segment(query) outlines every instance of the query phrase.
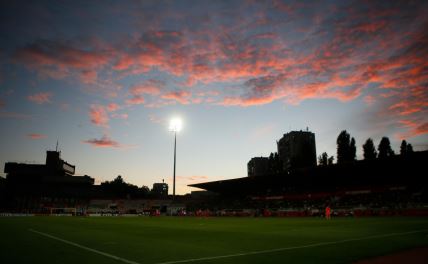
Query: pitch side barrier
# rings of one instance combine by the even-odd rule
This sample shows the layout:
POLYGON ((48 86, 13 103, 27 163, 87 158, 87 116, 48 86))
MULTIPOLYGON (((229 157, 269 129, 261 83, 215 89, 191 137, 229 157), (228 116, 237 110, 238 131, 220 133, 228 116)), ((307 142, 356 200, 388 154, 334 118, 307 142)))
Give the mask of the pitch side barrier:
MULTIPOLYGON (((186 216, 207 217, 324 217, 324 210, 318 209, 301 210, 297 209, 286 209, 272 210, 268 209, 260 210, 241 210, 229 210, 209 211, 211 210, 197 211, 194 213, 190 213, 186 216)), ((332 208, 332 217, 378 217, 401 216, 408 216, 413 217, 424 216, 428 216, 428 208, 419 208, 397 209, 381 209, 359 208, 332 208)))
POLYGON ((35 214, 21 213, 0 213, 0 217, 24 217, 35 216, 35 214))
POLYGON ((424 209, 396 209, 392 210, 384 209, 371 209, 359 210, 361 209, 354 210, 354 216, 357 217, 368 217, 372 216, 376 217, 401 216, 428 216, 428 208, 424 209))
POLYGON ((145 216, 147 215, 137 214, 112 214, 114 213, 107 214, 109 213, 103 214, 85 214, 79 215, 67 213, 63 214, 59 214, 39 213, 0 213, 0 217, 26 217, 43 216, 64 217, 75 217, 73 216, 82 217, 134 217, 145 216))
POLYGON ((92 217, 135 217, 144 216, 146 215, 138 214, 122 214, 106 213, 100 214, 102 213, 90 213, 85 216, 92 217))
MULTIPOLYGON (((215 211, 207 210, 199 210, 180 215, 180 214, 173 216, 186 217, 324 217, 324 210, 320 209, 311 209, 307 210, 292 208, 288 209, 280 209, 276 210, 270 209, 257 210, 253 209, 219 210, 215 211)), ((355 208, 332 208, 332 217, 384 217, 399 216, 420 217, 424 217, 428 216, 428 204, 427 206, 420 208, 390 209, 384 208, 367 208, 363 207, 355 208)), ((78 216, 81 217, 137 217, 160 216, 160 214, 150 214, 131 214, 109 213, 102 213, 74 214, 67 213, 59 214, 50 214, 46 213, 42 214, 38 213, 12 213, 5 212, 0 213, 0 217, 22 217, 43 216, 66 217, 78 216)))
POLYGON ((67 217, 76 216, 73 214, 57 214, 39 213, 0 213, 0 217, 25 217, 42 216, 52 216, 63 217, 67 217))

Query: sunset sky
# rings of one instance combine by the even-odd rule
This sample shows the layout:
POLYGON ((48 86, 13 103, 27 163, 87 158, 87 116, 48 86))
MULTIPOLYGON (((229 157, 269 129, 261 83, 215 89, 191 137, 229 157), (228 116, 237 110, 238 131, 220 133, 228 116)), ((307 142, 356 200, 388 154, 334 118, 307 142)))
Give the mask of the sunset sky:
POLYGON ((318 155, 324 152, 336 156, 336 137, 345 128, 357 141, 357 157, 362 158, 362 145, 369 136, 378 144, 382 136, 388 136, 397 154, 401 139, 406 139, 417 150, 428 150, 428 1, 169 1, 3 1, 0 5, 0 164, 8 161, 44 163, 46 150, 54 148, 58 139, 63 159, 76 166, 77 174, 88 174, 99 182, 113 179, 119 174, 132 184, 149 186, 164 179, 172 187, 173 155, 173 135, 168 129, 169 119, 180 116, 184 126, 177 139, 177 192, 182 194, 190 191, 186 184, 247 176, 246 165, 251 157, 268 155, 276 150, 276 141, 291 130, 309 130, 315 133, 318 155))

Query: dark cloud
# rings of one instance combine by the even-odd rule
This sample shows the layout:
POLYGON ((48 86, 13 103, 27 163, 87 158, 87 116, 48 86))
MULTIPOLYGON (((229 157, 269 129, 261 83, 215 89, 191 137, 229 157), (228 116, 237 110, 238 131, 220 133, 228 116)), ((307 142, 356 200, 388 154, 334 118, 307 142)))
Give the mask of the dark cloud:
POLYGON ((83 141, 81 142, 88 144, 89 144, 94 147, 103 148, 120 148, 121 146, 119 143, 113 140, 106 135, 99 139, 91 139, 83 141))

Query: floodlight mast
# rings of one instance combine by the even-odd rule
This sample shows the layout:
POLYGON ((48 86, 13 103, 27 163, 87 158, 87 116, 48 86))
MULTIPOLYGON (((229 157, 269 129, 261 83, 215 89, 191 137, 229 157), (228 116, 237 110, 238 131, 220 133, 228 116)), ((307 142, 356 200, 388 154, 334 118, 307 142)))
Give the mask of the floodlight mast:
POLYGON ((177 133, 181 128, 181 120, 177 119, 172 119, 170 125, 170 129, 173 133, 174 131, 174 158, 173 177, 173 200, 175 200, 175 194, 176 176, 176 143, 177 133))
POLYGON ((173 200, 175 200, 175 192, 176 176, 176 139, 177 129, 175 129, 174 132, 174 160, 173 177, 173 200))

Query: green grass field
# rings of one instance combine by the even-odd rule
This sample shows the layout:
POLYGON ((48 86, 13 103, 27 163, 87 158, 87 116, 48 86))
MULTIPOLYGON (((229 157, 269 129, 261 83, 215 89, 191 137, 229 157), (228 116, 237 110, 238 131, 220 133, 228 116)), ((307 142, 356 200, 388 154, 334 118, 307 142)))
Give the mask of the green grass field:
POLYGON ((1 217, 0 222, 0 263, 7 263, 183 263, 349 263, 365 258, 388 254, 401 250, 417 247, 428 246, 428 218, 340 218, 329 221, 318 218, 218 218, 166 217, 99 217, 1 217))

